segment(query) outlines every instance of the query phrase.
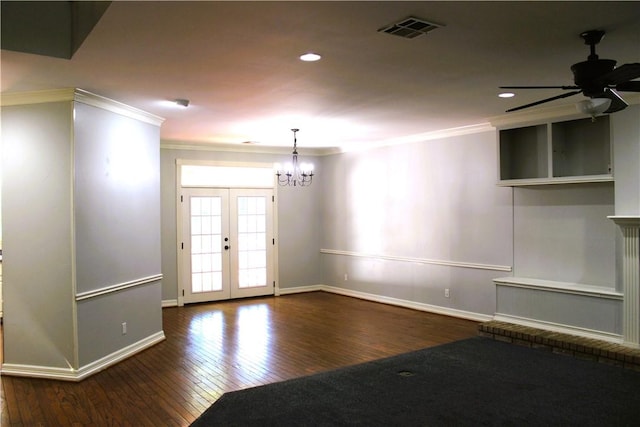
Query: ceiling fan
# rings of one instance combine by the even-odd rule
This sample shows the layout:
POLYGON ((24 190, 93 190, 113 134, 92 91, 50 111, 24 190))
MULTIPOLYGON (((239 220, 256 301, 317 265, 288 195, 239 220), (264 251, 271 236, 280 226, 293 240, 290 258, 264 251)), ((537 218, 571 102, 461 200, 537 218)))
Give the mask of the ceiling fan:
POLYGON ((607 99, 606 104, 608 108, 602 113, 611 113, 625 109, 628 105, 616 91, 640 92, 640 81, 632 81, 640 76, 640 63, 624 64, 616 68, 615 66, 617 61, 609 59, 599 59, 594 47, 604 38, 605 32, 600 30, 588 30, 579 35, 591 49, 587 61, 580 62, 572 65, 570 70, 573 72, 575 85, 571 86, 499 86, 503 89, 559 89, 572 91, 524 105, 506 110, 506 112, 516 111, 549 102, 554 100, 568 97, 582 93, 593 100, 598 99, 607 99))

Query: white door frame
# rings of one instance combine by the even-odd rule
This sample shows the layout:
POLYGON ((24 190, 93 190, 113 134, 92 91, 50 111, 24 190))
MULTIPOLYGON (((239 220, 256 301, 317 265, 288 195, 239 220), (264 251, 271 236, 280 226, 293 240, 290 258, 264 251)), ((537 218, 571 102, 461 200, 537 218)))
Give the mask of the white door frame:
MULTIPOLYGON (((231 162, 183 159, 176 159, 176 226, 177 236, 176 245, 177 279, 176 283, 177 297, 177 306, 184 306, 184 302, 182 284, 184 269, 182 253, 183 231, 183 215, 181 205, 182 175, 182 166, 187 165, 228 167, 245 168, 268 168, 271 172, 274 166, 270 163, 248 162, 231 162)), ((278 224, 278 202, 277 183, 275 174, 273 174, 273 179, 270 185, 258 186, 253 186, 250 188, 269 188, 273 190, 273 234, 275 243, 273 249, 273 275, 275 283, 274 290, 274 296, 280 296, 279 282, 278 253, 279 253, 278 224)), ((245 186, 230 186, 226 182, 224 186, 209 185, 203 186, 189 186, 193 188, 248 188, 245 186)))

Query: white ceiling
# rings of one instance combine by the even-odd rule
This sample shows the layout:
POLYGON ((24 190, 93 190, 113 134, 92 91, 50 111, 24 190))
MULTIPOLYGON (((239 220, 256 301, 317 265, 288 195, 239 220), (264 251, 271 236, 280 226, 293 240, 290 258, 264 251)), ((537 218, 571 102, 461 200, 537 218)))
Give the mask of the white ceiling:
MULTIPOLYGON (((293 126, 299 128, 299 147, 360 147, 450 128, 486 123, 489 117, 503 114, 505 109, 562 93, 558 90, 516 91, 516 98, 498 99, 499 85, 573 85, 570 64, 586 60, 589 50, 578 35, 585 30, 602 29, 608 33, 597 49, 601 58, 616 59, 618 64, 640 62, 640 2, 454 2, 340 1, 318 2, 117 2, 112 4, 71 60, 2 50, 1 92, 11 92, 78 87, 166 118, 161 131, 162 139, 187 143, 240 143, 251 140, 263 146, 291 146, 293 126), (445 26, 413 40, 377 32, 383 26, 412 15, 445 26), (321 62, 302 63, 297 57, 309 50, 323 55, 321 62), (168 101, 178 98, 190 99, 188 109, 172 107, 168 101)), ((581 101, 581 95, 545 104, 550 106, 581 101)))

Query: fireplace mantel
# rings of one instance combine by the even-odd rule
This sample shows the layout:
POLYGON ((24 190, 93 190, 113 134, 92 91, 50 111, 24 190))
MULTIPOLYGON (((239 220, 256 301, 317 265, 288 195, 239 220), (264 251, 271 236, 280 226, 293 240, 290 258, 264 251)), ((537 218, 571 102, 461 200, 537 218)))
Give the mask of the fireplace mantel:
POLYGON ((623 304, 623 336, 625 344, 632 347, 640 348, 640 216, 609 216, 608 218, 615 222, 622 230, 624 242, 622 274, 623 291, 624 295, 623 304))

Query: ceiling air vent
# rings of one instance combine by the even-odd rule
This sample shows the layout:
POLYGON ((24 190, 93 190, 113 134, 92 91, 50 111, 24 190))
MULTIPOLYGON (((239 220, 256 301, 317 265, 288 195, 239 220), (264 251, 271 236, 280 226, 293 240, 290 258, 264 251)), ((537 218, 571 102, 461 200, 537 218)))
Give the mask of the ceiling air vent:
POLYGON ((437 28, 442 27, 442 25, 437 24, 413 17, 409 17, 398 22, 379 29, 378 32, 382 32, 402 37, 411 39, 427 33, 437 28))

